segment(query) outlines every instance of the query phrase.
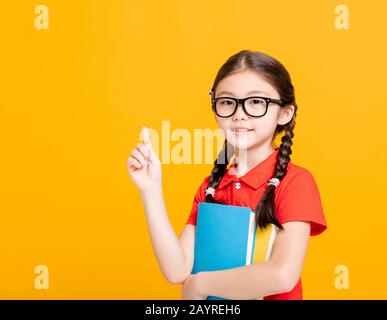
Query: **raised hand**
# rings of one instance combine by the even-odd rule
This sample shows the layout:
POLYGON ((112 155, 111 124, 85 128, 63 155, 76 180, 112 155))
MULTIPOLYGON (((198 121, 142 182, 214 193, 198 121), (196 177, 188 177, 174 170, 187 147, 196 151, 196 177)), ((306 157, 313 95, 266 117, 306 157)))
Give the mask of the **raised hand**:
POLYGON ((144 139, 144 143, 137 143, 136 148, 131 151, 132 155, 128 158, 127 162, 127 166, 128 172, 133 181, 136 186, 141 192, 145 192, 150 190, 153 188, 161 187, 161 165, 160 161, 155 153, 152 148, 149 131, 146 127, 142 127, 142 134, 144 139))

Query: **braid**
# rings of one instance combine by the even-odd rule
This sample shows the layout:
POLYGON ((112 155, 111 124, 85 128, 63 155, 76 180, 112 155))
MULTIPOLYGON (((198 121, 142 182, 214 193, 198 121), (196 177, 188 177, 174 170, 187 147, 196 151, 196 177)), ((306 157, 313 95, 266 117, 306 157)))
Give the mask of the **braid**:
MULTIPOLYGON (((227 169, 230 160, 234 152, 232 145, 228 143, 226 138, 222 149, 219 153, 217 158, 214 162, 214 166, 211 172, 209 179, 209 183, 207 189, 210 188, 216 189, 220 183, 227 169)), ((205 198, 205 202, 215 203, 213 194, 208 193, 205 198)))
MULTIPOLYGON (((291 147, 293 143, 291 139, 295 136, 293 132, 295 125, 295 119, 296 115, 297 107, 296 103, 292 103, 295 107, 293 116, 291 121, 285 125, 279 127, 279 131, 285 130, 285 134, 281 139, 282 142, 279 148, 275 169, 273 176, 281 181, 285 176, 287 172, 287 167, 290 160, 290 156, 292 152, 291 147)), ((283 229, 276 216, 275 205, 274 201, 275 199, 275 191, 276 187, 273 185, 268 185, 268 186, 256 208, 256 226, 259 226, 261 229, 264 228, 271 223, 277 226, 278 228, 283 229)))

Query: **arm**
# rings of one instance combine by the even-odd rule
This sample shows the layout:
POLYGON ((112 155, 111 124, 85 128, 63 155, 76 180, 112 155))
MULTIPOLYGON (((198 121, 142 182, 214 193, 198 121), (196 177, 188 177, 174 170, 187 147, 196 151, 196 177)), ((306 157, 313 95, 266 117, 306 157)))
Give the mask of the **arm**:
POLYGON ((193 265, 195 226, 191 225, 186 225, 181 235, 178 239, 171 225, 166 211, 161 188, 150 192, 141 193, 141 196, 146 214, 147 223, 153 248, 161 269, 165 277, 170 283, 175 284, 182 283, 191 272, 193 265))
POLYGON ((162 272, 169 283, 181 283, 190 273, 192 269, 193 263, 195 227, 188 224, 178 240, 168 218, 163 197, 161 178, 161 166, 160 161, 154 152, 151 144, 150 135, 147 129, 143 128, 144 144, 137 144, 136 149, 132 149, 132 156, 127 160, 128 171, 134 183, 140 192, 141 198, 145 212, 148 227, 153 248, 162 272))
POLYGON ((271 258, 267 261, 246 266, 225 270, 209 272, 201 272, 198 281, 199 290, 206 296, 217 296, 232 299, 247 300, 290 291, 293 289, 300 277, 302 270, 310 236, 310 222, 294 221, 296 222, 288 222, 283 224, 284 229, 279 231, 274 242, 271 258))

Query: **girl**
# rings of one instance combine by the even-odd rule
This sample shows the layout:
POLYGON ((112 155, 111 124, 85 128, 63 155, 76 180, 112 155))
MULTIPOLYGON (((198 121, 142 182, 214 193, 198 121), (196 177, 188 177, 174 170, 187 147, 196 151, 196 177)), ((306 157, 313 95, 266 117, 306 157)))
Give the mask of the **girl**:
POLYGON ((218 125, 225 135, 224 145, 209 176, 204 178, 194 198, 192 209, 182 234, 177 238, 168 219, 162 194, 161 171, 160 161, 152 149, 148 131, 143 128, 144 144, 138 144, 128 159, 128 172, 140 191, 152 243, 158 262, 165 277, 171 284, 182 284, 182 295, 184 299, 206 299, 208 295, 233 299, 252 299, 262 297, 266 299, 302 299, 301 274, 310 236, 319 234, 327 228, 317 185, 311 173, 306 169, 292 163, 290 159, 293 134, 297 109, 293 86, 288 72, 280 62, 266 54, 254 51, 243 50, 229 58, 218 72, 210 92, 213 111, 218 125), (195 229, 198 205, 202 201, 249 207, 256 212, 256 226, 262 228, 272 224, 279 229, 273 245, 270 258, 266 261, 232 269, 191 274, 194 258, 195 229), (274 144, 275 136, 284 131, 279 148, 274 144))

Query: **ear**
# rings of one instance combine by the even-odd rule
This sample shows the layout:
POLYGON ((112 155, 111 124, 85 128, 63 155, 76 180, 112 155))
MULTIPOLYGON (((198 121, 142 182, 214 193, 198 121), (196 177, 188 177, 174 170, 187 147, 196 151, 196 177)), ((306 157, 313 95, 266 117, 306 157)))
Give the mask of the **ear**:
POLYGON ((294 113, 295 108, 294 105, 290 104, 289 104, 285 106, 280 108, 280 109, 277 122, 280 125, 284 125, 291 121, 292 118, 294 113))

